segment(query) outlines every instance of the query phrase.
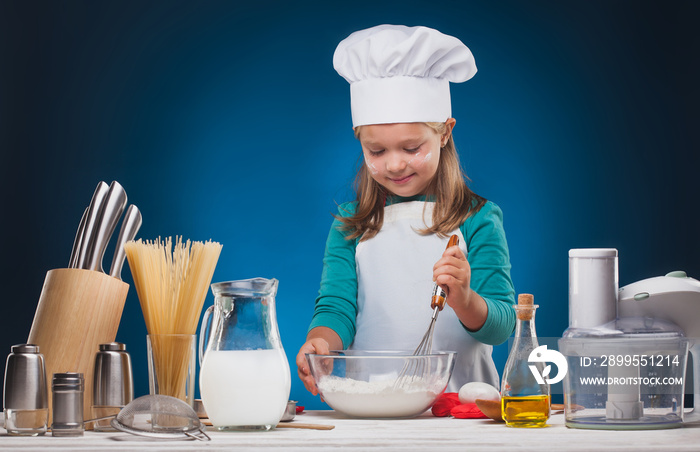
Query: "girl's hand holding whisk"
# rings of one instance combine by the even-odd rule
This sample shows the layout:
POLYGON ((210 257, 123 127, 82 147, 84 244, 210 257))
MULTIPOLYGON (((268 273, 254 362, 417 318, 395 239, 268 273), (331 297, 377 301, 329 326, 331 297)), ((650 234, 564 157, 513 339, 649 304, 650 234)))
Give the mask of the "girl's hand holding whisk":
POLYGON ((447 296, 447 304, 453 309, 460 320, 469 330, 475 331, 481 328, 485 322, 488 312, 486 304, 482 297, 470 288, 471 276, 471 268, 465 255, 459 246, 451 246, 445 250, 442 256, 433 267, 433 279, 445 292, 447 296))

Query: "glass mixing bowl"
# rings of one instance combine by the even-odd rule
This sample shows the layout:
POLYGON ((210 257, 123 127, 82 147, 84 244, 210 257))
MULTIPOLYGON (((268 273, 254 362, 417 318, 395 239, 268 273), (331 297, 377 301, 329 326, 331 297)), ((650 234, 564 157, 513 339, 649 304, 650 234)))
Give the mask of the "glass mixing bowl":
POLYGON ((326 403, 334 410, 351 417, 364 418, 408 418, 417 416, 429 409, 446 388, 454 367, 456 352, 445 351, 422 355, 414 355, 409 352, 384 351, 345 350, 343 351, 332 351, 330 355, 307 354, 306 357, 320 394, 326 403))

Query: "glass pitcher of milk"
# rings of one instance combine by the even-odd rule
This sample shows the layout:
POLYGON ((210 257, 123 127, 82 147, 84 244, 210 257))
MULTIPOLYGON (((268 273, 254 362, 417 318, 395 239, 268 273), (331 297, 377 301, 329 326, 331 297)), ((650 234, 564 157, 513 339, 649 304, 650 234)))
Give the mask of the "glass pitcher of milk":
POLYGON ((200 333, 200 392, 205 410, 214 427, 219 430, 269 430, 277 425, 284 413, 289 398, 291 382, 289 365, 281 341, 276 318, 275 299, 278 283, 276 279, 255 278, 246 280, 216 283, 211 285, 215 298, 214 305, 208 308, 204 316, 200 333))

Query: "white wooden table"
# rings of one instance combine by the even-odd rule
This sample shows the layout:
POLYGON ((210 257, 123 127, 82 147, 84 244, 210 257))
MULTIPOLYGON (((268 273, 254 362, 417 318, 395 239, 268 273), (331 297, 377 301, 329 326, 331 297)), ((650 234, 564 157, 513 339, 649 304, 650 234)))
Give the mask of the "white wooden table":
POLYGON ((334 425, 334 430, 317 430, 281 428, 266 432, 228 432, 208 431, 212 441, 164 441, 138 437, 123 433, 98 433, 89 431, 81 438, 55 438, 49 435, 31 438, 7 436, 6 431, 0 427, 0 450, 38 451, 125 450, 133 451, 226 450, 251 450, 288 452, 344 448, 349 450, 414 451, 442 450, 447 451, 526 451, 560 450, 575 451, 607 450, 620 451, 700 451, 700 424, 691 424, 679 429, 632 431, 611 431, 568 429, 563 424, 563 415, 553 415, 547 428, 531 429, 516 429, 488 420, 437 418, 428 412, 420 417, 406 420, 385 420, 351 419, 331 411, 309 411, 296 416, 292 423, 308 423, 334 425))

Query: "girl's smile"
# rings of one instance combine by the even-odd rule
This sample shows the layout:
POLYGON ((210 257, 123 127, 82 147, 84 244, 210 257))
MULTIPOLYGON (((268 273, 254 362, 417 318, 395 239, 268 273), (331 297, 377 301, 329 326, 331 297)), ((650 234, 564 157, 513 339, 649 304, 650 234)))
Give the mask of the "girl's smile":
POLYGON ((437 170, 441 144, 449 137, 449 132, 443 137, 423 123, 395 123, 395 124, 363 125, 359 136, 362 147, 366 165, 373 179, 392 193, 399 196, 408 197, 425 193, 437 170))
POLYGON ((396 179, 391 179, 395 184, 399 184, 400 185, 406 183, 407 183, 412 179, 413 175, 413 174, 408 176, 396 179))

